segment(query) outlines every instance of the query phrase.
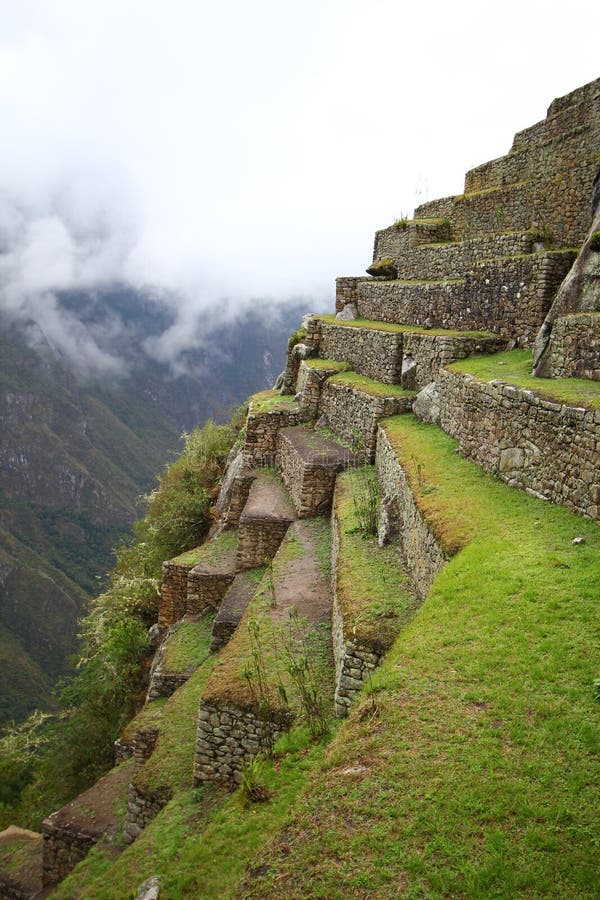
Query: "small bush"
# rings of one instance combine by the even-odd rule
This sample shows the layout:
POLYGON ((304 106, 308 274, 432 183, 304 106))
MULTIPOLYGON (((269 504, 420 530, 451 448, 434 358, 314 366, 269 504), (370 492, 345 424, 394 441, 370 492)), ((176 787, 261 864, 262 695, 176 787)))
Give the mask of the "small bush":
POLYGON ((600 231, 595 231, 591 238, 590 245, 590 249, 595 252, 600 252, 600 231))
POLYGON ((365 467, 357 470, 358 479, 353 499, 355 514, 358 521, 358 528, 366 536, 376 535, 378 531, 380 492, 378 480, 374 469, 370 467, 365 467))
POLYGON ((403 216, 394 221, 394 227, 400 230, 405 230, 409 226, 409 221, 407 216, 403 216))

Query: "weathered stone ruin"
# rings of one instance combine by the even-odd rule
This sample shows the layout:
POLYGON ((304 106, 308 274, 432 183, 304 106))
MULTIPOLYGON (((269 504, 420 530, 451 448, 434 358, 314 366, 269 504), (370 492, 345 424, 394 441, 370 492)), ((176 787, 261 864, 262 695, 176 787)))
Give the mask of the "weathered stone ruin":
MULTIPOLYGON (((232 454, 218 503, 219 523, 207 544, 164 563, 159 624, 166 631, 185 618, 215 613, 211 650, 220 654, 204 689, 200 705, 193 779, 235 786, 241 781, 244 764, 289 726, 293 713, 274 696, 265 712, 244 669, 257 609, 272 623, 288 621, 290 610, 299 609, 311 627, 329 622, 336 676, 330 699, 337 715, 344 717, 404 623, 414 615, 441 569, 457 550, 435 532, 417 504, 390 435, 391 419, 411 412, 438 425, 458 440, 460 453, 515 487, 587 517, 600 520, 600 409, 549 398, 547 380, 512 385, 507 351, 535 348, 535 372, 540 376, 600 380, 600 219, 597 204, 600 139, 600 79, 552 103, 544 120, 516 135, 508 154, 467 172, 463 194, 422 204, 413 216, 376 232, 370 275, 338 278, 334 314, 308 315, 289 348, 286 369, 273 390, 251 397, 242 443, 232 454), (345 574, 349 558, 359 552, 363 572, 374 562, 385 565, 401 612, 386 631, 369 614, 369 597, 345 574), (373 464, 380 494, 379 538, 354 546, 348 520, 364 463, 373 464), (508 376, 486 379, 468 372, 472 356, 499 354, 508 376), (331 574, 318 561, 324 539, 331 564, 331 574)), ((98 836, 63 810, 45 821, 45 882, 62 879, 98 836)), ((145 796, 131 787, 126 831, 133 841, 169 796, 145 796)), ((161 740, 160 728, 121 743, 117 762, 133 755, 138 771, 161 740)), ((174 692, 192 673, 168 671, 156 664, 148 700, 174 692)))

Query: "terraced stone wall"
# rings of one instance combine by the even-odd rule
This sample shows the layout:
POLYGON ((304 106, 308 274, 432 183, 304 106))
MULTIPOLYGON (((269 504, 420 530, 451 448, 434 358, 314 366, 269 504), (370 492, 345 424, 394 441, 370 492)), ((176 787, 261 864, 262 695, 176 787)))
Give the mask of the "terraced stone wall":
POLYGON ((194 765, 194 780, 196 785, 204 781, 211 781, 232 786, 241 783, 243 766, 259 752, 269 740, 275 740, 284 732, 284 726, 276 718, 266 721, 257 716, 252 709, 240 707, 230 702, 216 703, 203 700, 200 706, 194 765))
POLYGON ((185 615, 187 602, 187 595, 188 575, 194 564, 181 564, 174 561, 167 561, 162 564, 161 594, 158 621, 160 626, 169 627, 185 615))
POLYGON ((277 435, 280 429, 302 423, 302 415, 299 408, 291 408, 275 409, 263 412, 253 413, 251 408, 246 421, 246 436, 243 451, 244 466, 247 468, 269 466, 274 466, 276 453, 277 435))
MULTIPOLYGON (((355 291, 352 301, 361 317, 420 327, 454 330, 473 330, 493 332, 509 339, 515 339, 523 346, 531 346, 556 293, 575 258, 575 253, 550 251, 481 262, 461 280, 413 284, 365 278, 353 279, 355 291)), ((345 288, 344 297, 350 292, 345 288)))
POLYGON ((377 435, 377 423, 380 418, 409 410, 412 403, 412 397, 386 398, 371 396, 346 384, 336 384, 330 380, 325 383, 322 391, 319 412, 326 417, 327 421, 338 436, 358 447, 370 459, 374 457, 377 435))
POLYGON ((233 581, 234 573, 199 572, 193 569, 188 573, 186 611, 190 614, 201 614, 210 610, 217 610, 225 593, 233 581))
POLYGON ((171 798, 172 792, 165 788, 153 792, 140 790, 132 783, 129 787, 128 806, 124 827, 124 839, 126 843, 132 843, 151 822, 171 798))
POLYGON ((554 323, 550 339, 550 356, 549 367, 553 377, 577 377, 600 381, 600 314, 580 313, 558 318, 554 323))
POLYGON ((441 367, 452 361, 466 358, 476 353, 494 353, 506 348, 506 341, 502 339, 481 337, 475 338, 406 332, 403 336, 404 365, 410 372, 409 363, 414 365, 414 373, 410 381, 403 377, 403 385, 406 389, 419 390, 436 379, 441 367))
POLYGON ((85 858, 98 839, 98 835, 90 833, 76 825, 69 827, 64 824, 57 827, 47 820, 43 824, 43 865, 42 882, 45 887, 56 884, 63 880, 81 860, 85 858))
POLYGON ((438 381, 441 398, 441 427, 459 441, 461 453, 508 483, 532 495, 564 505, 577 513, 600 519, 600 410, 586 410, 542 399, 531 392, 498 382, 480 383, 468 376, 442 369, 438 381))
POLYGON ((398 520, 394 523, 394 529, 400 536, 404 554, 414 584, 420 597, 425 599, 437 574, 441 571, 447 560, 440 544, 419 510, 416 504, 405 473, 389 440, 384 427, 380 427, 378 432, 377 449, 375 462, 382 493, 382 505, 387 511, 394 510, 398 520))
POLYGON ((400 333, 370 330, 362 328, 330 324, 322 321, 318 352, 320 358, 346 361, 354 371, 380 382, 388 384, 396 384, 400 382, 402 359, 402 337, 400 333))

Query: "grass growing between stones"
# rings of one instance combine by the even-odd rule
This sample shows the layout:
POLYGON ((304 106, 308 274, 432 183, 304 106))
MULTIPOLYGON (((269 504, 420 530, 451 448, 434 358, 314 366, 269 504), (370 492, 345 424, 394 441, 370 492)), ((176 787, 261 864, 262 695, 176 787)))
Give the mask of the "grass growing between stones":
MULTIPOLYGON (((437 329, 435 328, 427 329, 416 326, 390 323, 382 321, 359 318, 351 320, 339 320, 330 314, 324 314, 317 317, 325 323, 341 327, 359 328, 396 333, 413 333, 436 336, 458 337, 473 338, 492 338, 498 336, 489 332, 479 331, 464 331, 437 329)), ((449 281, 445 278, 444 282, 449 281)))
POLYGON ((389 398, 409 398, 414 396, 414 392, 408 391, 403 388, 399 385, 390 385, 379 382, 351 371, 346 371, 335 375, 328 379, 328 383, 350 387, 374 397, 389 398))
POLYGON ((350 367, 348 363, 341 361, 326 359, 310 358, 303 361, 305 365, 312 369, 321 369, 330 370, 333 372, 340 372, 348 370, 350 367))
POLYGON ((456 443, 442 432, 408 417, 394 418, 394 447, 416 487, 416 500, 429 520, 439 516, 448 530, 456 516, 457 535, 468 542, 439 575, 422 609, 400 634, 383 665, 373 676, 371 698, 357 705, 331 745, 322 771, 316 774, 283 838, 261 854, 254 867, 265 875, 245 878, 243 897, 513 897, 597 897, 600 852, 597 838, 600 710, 593 688, 598 658, 598 587, 600 583, 600 530, 596 524, 509 488, 453 453, 456 443), (464 530, 465 508, 474 520, 470 536, 464 530), (437 494, 437 507, 423 503, 437 494), (423 494, 419 482, 433 489, 423 494))
POLYGON ((379 652, 384 652, 391 646, 400 628, 414 613, 417 603, 409 578, 405 571, 397 544, 388 544, 382 548, 377 547, 377 537, 365 535, 360 529, 354 501, 356 495, 361 489, 363 468, 342 473, 337 479, 333 513, 339 541, 338 560, 336 570, 336 597, 346 632, 357 640, 373 647, 379 652))
POLYGON ((239 790, 232 795, 211 786, 179 791, 132 846, 128 847, 116 861, 94 849, 52 896, 66 900, 93 898, 100 900, 130 900, 141 882, 152 875, 158 875, 161 881, 161 898, 223 898, 235 896, 239 882, 246 869, 253 873, 255 858, 262 847, 282 831, 289 819, 291 809, 312 775, 321 765, 328 738, 312 743, 303 729, 297 729, 277 742, 275 760, 265 763, 262 778, 269 793, 269 802, 254 804, 245 803, 239 790))
POLYGON ((195 621, 183 622, 169 640, 166 647, 161 667, 163 671, 174 672, 184 672, 191 668, 195 668, 206 659, 210 651, 214 613, 210 613, 202 616, 195 621))
POLYGON ((476 356, 450 364, 448 368, 453 371, 472 375, 476 380, 484 382, 498 380, 525 390, 529 390, 541 397, 554 402, 600 410, 600 382, 577 378, 562 378, 548 379, 535 377, 531 374, 532 366, 532 350, 515 350, 488 356, 476 356))

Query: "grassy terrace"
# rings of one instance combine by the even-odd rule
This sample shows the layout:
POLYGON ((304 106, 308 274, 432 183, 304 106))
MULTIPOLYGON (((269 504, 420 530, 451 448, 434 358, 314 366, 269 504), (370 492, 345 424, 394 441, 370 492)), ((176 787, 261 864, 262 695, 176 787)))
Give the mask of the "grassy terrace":
POLYGON ((218 560, 224 552, 235 550, 237 546, 238 537, 236 531, 224 531, 218 536, 207 541, 203 544, 190 550, 186 551, 170 561, 172 564, 184 566, 195 566, 201 563, 210 565, 218 560))
POLYGON ((190 669, 194 669, 207 658, 210 650, 212 624, 214 617, 214 612, 205 615, 194 621, 183 622, 169 640, 165 649, 162 665, 163 671, 184 673, 190 669))
POLYGON ((293 397, 289 395, 281 395, 278 390, 269 389, 258 393, 249 398, 250 408, 250 413, 254 415, 270 412, 277 410, 288 411, 297 411, 299 408, 298 404, 294 402, 293 397))
POLYGON ((311 369, 323 369, 338 372, 348 371, 350 367, 348 363, 342 361, 314 358, 310 358, 302 361, 311 369))
POLYGON ((542 398, 558 403, 593 409, 600 409, 600 383, 584 379, 572 378, 542 379, 531 376, 532 362, 532 351, 524 350, 515 350, 491 355, 473 357, 450 364, 448 368, 453 371, 471 375, 478 381, 487 382, 498 380, 522 389, 531 391, 542 398))
POLYGON ((597 897, 600 854, 597 838, 600 715, 592 681, 598 677, 598 586, 600 582, 600 530, 597 524, 513 490, 453 453, 456 443, 439 430, 402 415, 385 423, 426 518, 464 548, 444 567, 420 611, 400 635, 373 679, 372 700, 357 706, 333 742, 322 767, 303 796, 291 825, 252 865, 265 875, 246 878, 241 897, 354 897, 597 897))
POLYGON ((414 392, 407 391, 399 385, 390 385, 379 382, 351 371, 344 371, 329 378, 328 383, 350 387, 374 397, 389 398, 409 398, 414 396, 414 392))
POLYGON ((498 336, 489 332, 475 331, 446 330, 433 328, 429 329, 421 328, 417 326, 397 324, 381 321, 358 318, 351 320, 337 320, 333 314, 320 314, 314 317, 328 324, 341 327, 370 329, 394 333, 414 333, 435 336, 460 337, 471 338, 493 338, 498 336))
POLYGON ((389 649, 403 624, 415 613, 417 600, 401 561, 399 547, 391 543, 379 549, 376 537, 365 536, 359 529, 355 501, 359 503, 368 490, 368 474, 372 467, 349 470, 338 477, 334 503, 334 513, 339 533, 339 554, 336 579, 338 605, 347 631, 359 641, 375 648, 380 653, 389 649))
MULTIPOLYGON (((294 715, 298 710, 294 689, 280 663, 281 652, 279 634, 287 620, 287 609, 280 610, 274 600, 278 585, 285 576, 288 563, 303 556, 307 552, 291 527, 271 565, 267 569, 234 635, 224 649, 203 693, 203 698, 208 702, 231 702, 244 708, 256 707, 256 697, 244 673, 252 664, 253 654, 258 651, 263 660, 270 691, 270 705, 274 717, 286 718, 287 708, 281 697, 278 686, 284 683, 294 715), (252 625, 256 626, 260 648, 251 637, 252 625)), ((333 694, 331 664, 329 657, 329 628, 314 629, 314 654, 316 663, 322 668, 321 682, 333 694)), ((330 532, 328 523, 321 519, 311 519, 304 524, 311 530, 317 551, 318 563, 323 576, 327 574, 329 563, 330 532)))

